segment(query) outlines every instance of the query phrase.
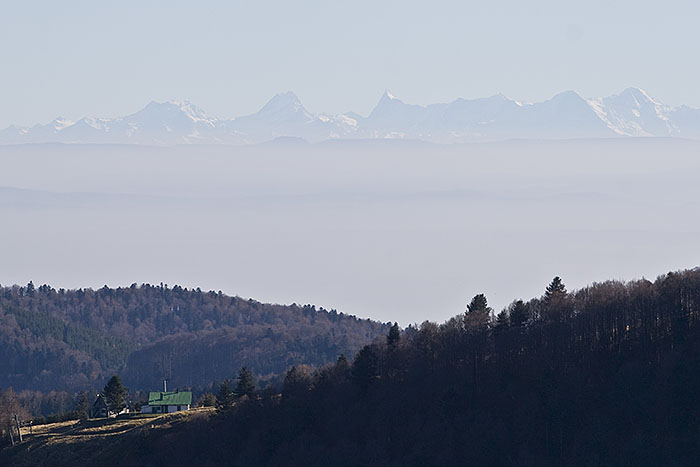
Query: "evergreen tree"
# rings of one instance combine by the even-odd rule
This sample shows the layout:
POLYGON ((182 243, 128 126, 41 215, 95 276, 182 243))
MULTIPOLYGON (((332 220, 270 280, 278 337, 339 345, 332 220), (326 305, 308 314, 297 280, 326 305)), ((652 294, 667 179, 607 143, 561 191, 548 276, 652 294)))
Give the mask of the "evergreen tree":
POLYGON ((490 319, 492 310, 488 305, 486 297, 483 293, 475 295, 467 306, 467 310, 464 317, 464 326, 467 331, 480 331, 487 327, 490 319))
POLYGON ((215 405, 218 411, 224 411, 228 410, 233 406, 235 398, 234 393, 231 386, 231 381, 227 378, 220 386, 217 394, 215 400, 215 405))
POLYGON ((400 329, 396 321, 391 327, 387 336, 387 346, 391 349, 395 348, 398 344, 400 339, 400 329))
POLYGON ((507 312, 504 308, 496 317, 494 329, 494 332, 501 333, 506 330, 509 326, 509 317, 507 312))
POLYGON ((212 407, 216 406, 217 401, 217 397, 214 394, 210 393, 204 393, 200 398, 197 403, 198 408, 199 407, 212 407))
POLYGON ((89 411, 90 407, 90 402, 86 392, 82 390, 78 395, 76 401, 74 411, 75 414, 79 419, 84 420, 88 418, 89 411))
POLYGON ((128 394, 127 390, 123 385, 121 379, 117 373, 110 378, 103 390, 103 394, 110 411, 116 413, 120 413, 126 406, 126 398, 128 394))
POLYGON ((467 306, 467 313, 472 313, 476 311, 482 311, 486 310, 490 311, 491 310, 488 306, 487 299, 484 294, 476 294, 467 306))
POLYGON ((245 396, 243 395, 251 396, 255 390, 255 381, 252 372, 245 366, 240 369, 235 392, 235 396, 239 398, 245 396))
POLYGON ((565 286, 559 276, 555 276, 550 283, 546 288, 544 296, 546 302, 556 297, 563 295, 567 293, 565 286))
POLYGON ((551 322, 564 321, 570 317, 572 311, 567 291, 560 277, 556 275, 546 288, 543 298, 543 315, 546 320, 551 322))
POLYGON ((512 327, 519 328, 524 327, 529 319, 529 313, 527 307, 522 300, 517 300, 511 305, 510 310, 510 323, 512 327))
POLYGON ((334 368, 334 375, 340 380, 345 380, 350 377, 351 368, 350 364, 344 354, 341 354, 338 358, 336 364, 334 368))
POLYGON ((379 360, 378 356, 372 347, 366 344, 360 351, 355 358, 352 368, 352 378, 360 387, 364 391, 368 390, 369 385, 373 383, 377 378, 379 373, 379 360))

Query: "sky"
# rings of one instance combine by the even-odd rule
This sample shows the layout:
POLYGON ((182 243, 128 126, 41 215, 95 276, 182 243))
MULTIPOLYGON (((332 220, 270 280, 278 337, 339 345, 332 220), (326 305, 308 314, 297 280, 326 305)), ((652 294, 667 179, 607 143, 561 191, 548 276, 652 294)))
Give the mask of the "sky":
POLYGON ((500 94, 526 102, 544 100, 561 91, 573 89, 585 97, 607 96, 634 85, 667 104, 700 107, 700 62, 697 58, 697 45, 700 41, 700 3, 693 1, 665 1, 593 0, 585 2, 556 0, 432 1, 366 1, 340 2, 318 1, 125 1, 117 2, 71 1, 5 1, 0 16, 0 127, 47 123, 59 115, 73 120, 85 116, 113 117, 133 113, 152 100, 189 100, 216 117, 230 118, 255 112, 275 93, 292 89, 311 112, 341 113, 350 110, 367 115, 386 88, 408 103, 425 104, 500 94))

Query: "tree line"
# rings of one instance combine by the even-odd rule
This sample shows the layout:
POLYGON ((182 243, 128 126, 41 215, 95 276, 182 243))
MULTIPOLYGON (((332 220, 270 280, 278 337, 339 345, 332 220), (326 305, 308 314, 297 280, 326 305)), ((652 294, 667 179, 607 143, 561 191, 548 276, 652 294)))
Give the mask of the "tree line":
MULTIPOLYGON (((462 313, 440 325, 429 321, 401 330, 392 325, 385 336, 362 348, 351 361, 341 356, 335 363, 315 369, 301 365, 290 367, 278 392, 260 391, 213 418, 207 430, 190 431, 185 425, 165 438, 148 442, 156 453, 172 445, 163 461, 184 456, 213 465, 513 465, 695 465, 700 456, 700 408, 695 400, 700 389, 700 332, 697 322, 700 311, 700 269, 665 274, 652 282, 644 279, 630 282, 605 281, 569 293, 560 277, 555 277, 539 297, 526 301, 518 299, 496 314, 483 294, 474 295, 462 313)), ((136 459, 125 459, 125 465, 136 465, 136 459)))

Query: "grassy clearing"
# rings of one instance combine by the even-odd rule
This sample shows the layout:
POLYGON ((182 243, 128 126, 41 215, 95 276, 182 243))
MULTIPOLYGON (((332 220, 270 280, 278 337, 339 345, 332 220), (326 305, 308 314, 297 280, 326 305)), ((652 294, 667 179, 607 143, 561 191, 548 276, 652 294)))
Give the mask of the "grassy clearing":
POLYGON ((117 465, 120 458, 128 450, 139 446, 139 441, 181 423, 185 423, 193 417, 207 417, 215 412, 213 408, 201 408, 193 410, 161 415, 139 414, 123 417, 80 421, 76 420, 33 426, 31 432, 28 427, 23 429, 24 442, 12 448, 8 448, 0 453, 0 465, 72 465, 76 466, 87 465, 109 465, 104 463, 105 459, 113 459, 113 465, 117 465))

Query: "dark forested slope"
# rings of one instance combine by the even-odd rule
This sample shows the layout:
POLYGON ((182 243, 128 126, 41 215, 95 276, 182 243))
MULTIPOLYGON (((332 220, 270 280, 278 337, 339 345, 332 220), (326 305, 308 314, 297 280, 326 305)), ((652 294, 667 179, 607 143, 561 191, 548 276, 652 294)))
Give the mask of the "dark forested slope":
POLYGON ((387 329, 383 324, 309 306, 270 305, 212 292, 174 287, 144 285, 113 289, 105 287, 101 289, 56 290, 46 285, 35 288, 31 283, 24 287, 17 286, 0 288, 0 375, 0 387, 26 388, 43 390, 76 389, 101 386, 109 374, 118 370, 133 389, 160 387, 162 379, 168 378, 174 387, 208 383, 215 379, 229 377, 245 364, 263 375, 284 372, 290 365, 304 363, 320 365, 333 360, 341 353, 351 354, 387 329))
MULTIPOLYGON (((204 422, 178 425, 171 430, 126 439, 120 459, 95 458, 95 462, 111 462, 115 465, 410 465, 604 465, 698 465, 700 450, 700 325, 700 269, 663 275, 654 282, 641 280, 629 283, 603 282, 569 293, 557 277, 541 297, 527 302, 517 301, 495 317, 481 294, 474 297, 466 312, 441 325, 427 322, 399 333, 395 331, 363 348, 350 363, 343 360, 312 373, 302 366, 289 370, 280 394, 265 392, 239 403, 204 422)), ((7 461, 31 463, 33 453, 6 452, 7 461)))

